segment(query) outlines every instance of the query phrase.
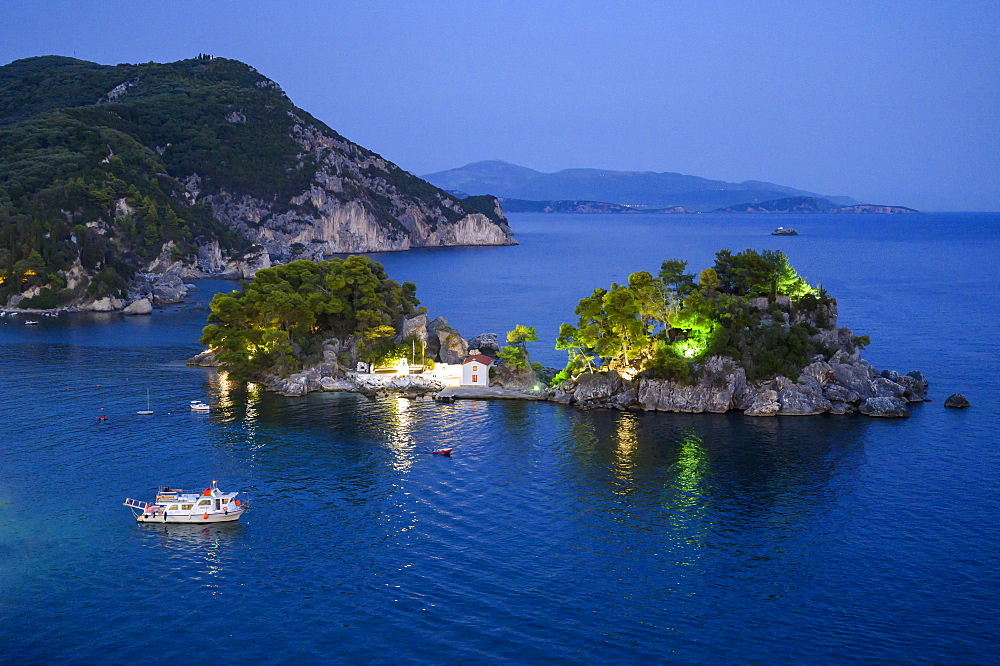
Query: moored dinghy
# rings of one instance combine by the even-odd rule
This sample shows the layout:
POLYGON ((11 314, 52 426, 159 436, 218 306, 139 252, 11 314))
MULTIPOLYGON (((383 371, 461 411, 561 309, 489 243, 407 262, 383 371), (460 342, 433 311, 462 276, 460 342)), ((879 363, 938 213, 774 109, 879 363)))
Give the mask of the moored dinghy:
POLYGON ((211 486, 200 493, 191 493, 165 486, 159 489, 154 502, 150 503, 135 499, 127 498, 123 504, 133 510, 137 522, 172 523, 204 523, 227 522, 239 520, 245 510, 240 499, 236 499, 238 492, 227 493, 218 489, 217 482, 213 480, 211 486))

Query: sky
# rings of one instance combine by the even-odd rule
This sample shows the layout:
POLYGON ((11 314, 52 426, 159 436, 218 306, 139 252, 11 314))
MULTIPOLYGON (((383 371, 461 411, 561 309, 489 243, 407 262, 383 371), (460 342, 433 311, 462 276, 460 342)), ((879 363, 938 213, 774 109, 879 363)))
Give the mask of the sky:
POLYGON ((104 0, 4 2, 0 3, 0 65, 29 56, 59 54, 106 64, 174 61, 204 53, 242 60, 280 84, 292 101, 349 138, 419 175, 487 159, 499 159, 547 172, 576 167, 684 173, 727 181, 762 180, 830 195, 848 195, 865 202, 916 207, 923 210, 1000 211, 1000 1, 745 1, 571 2, 319 1, 104 0))

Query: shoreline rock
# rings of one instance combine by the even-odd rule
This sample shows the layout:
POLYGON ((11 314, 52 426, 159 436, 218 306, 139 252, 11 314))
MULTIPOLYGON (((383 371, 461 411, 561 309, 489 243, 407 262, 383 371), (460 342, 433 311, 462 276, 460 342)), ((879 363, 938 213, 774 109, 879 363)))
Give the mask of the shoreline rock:
POLYGON ((949 396, 944 403, 944 407, 955 409, 962 409, 970 407, 971 403, 960 393, 956 393, 949 396))
MULTIPOLYGON (((385 397, 392 394, 447 403, 460 399, 517 399, 552 402, 584 409, 613 409, 621 411, 652 411, 682 413, 716 413, 739 412, 752 417, 797 416, 860 414, 876 418, 907 418, 910 414, 907 402, 924 402, 927 384, 920 373, 901 375, 892 371, 878 372, 863 359, 846 362, 836 354, 828 361, 815 361, 804 368, 797 383, 783 376, 760 382, 747 382, 744 369, 731 359, 719 356, 708 359, 698 380, 691 384, 651 378, 625 379, 615 372, 587 373, 551 389, 537 390, 537 380, 531 371, 517 371, 533 379, 513 382, 494 381, 489 387, 447 386, 431 375, 364 374, 345 369, 335 361, 329 360, 286 377, 270 376, 263 381, 265 388, 285 396, 298 397, 317 391, 358 393, 371 398, 385 397)), ((219 365, 209 350, 187 360, 188 365, 211 367, 219 365)))
POLYGON ((725 357, 711 357, 702 365, 699 378, 690 385, 668 380, 645 378, 626 380, 613 372, 584 374, 574 380, 568 380, 548 392, 548 400, 562 404, 572 404, 584 409, 601 408, 689 413, 724 413, 736 410, 753 417, 820 415, 827 413, 839 415, 859 412, 868 416, 884 418, 905 418, 909 416, 908 402, 924 402, 928 383, 918 371, 903 376, 893 371, 878 372, 866 361, 838 350, 829 360, 816 360, 802 369, 797 383, 784 376, 761 382, 747 382, 744 369, 733 360, 725 357))

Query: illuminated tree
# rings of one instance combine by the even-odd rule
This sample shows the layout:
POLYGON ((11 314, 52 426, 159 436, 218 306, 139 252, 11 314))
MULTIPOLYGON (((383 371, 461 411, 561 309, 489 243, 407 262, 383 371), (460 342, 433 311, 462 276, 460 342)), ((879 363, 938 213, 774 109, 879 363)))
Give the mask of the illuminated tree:
POLYGON ((506 334, 506 339, 509 344, 502 347, 499 352, 499 356, 511 367, 518 369, 525 370, 530 367, 530 361, 526 346, 528 342, 537 341, 538 337, 535 328, 517 324, 514 329, 506 334))
POLYGON ((286 370, 296 365, 298 357, 312 349, 325 337, 356 337, 360 347, 391 338, 403 317, 412 313, 418 303, 412 283, 398 284, 388 278, 380 264, 362 256, 317 262, 300 260, 262 270, 239 291, 216 295, 212 300, 208 326, 203 331, 202 342, 217 351, 217 357, 224 367, 246 377, 254 376, 277 364, 286 370))

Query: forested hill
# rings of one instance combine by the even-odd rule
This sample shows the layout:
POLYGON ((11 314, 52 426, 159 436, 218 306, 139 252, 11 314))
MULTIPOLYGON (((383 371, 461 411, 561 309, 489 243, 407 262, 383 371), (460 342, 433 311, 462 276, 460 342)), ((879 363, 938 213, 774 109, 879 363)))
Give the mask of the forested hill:
POLYGON ((242 62, 206 56, 170 63, 103 65, 64 57, 46 56, 16 61, 0 68, 0 306, 14 296, 22 307, 84 302, 102 295, 122 295, 136 272, 170 270, 182 275, 247 274, 273 260, 318 257, 338 252, 393 250, 430 246, 513 243, 498 202, 490 197, 456 198, 350 141, 292 103, 277 84, 242 62))

